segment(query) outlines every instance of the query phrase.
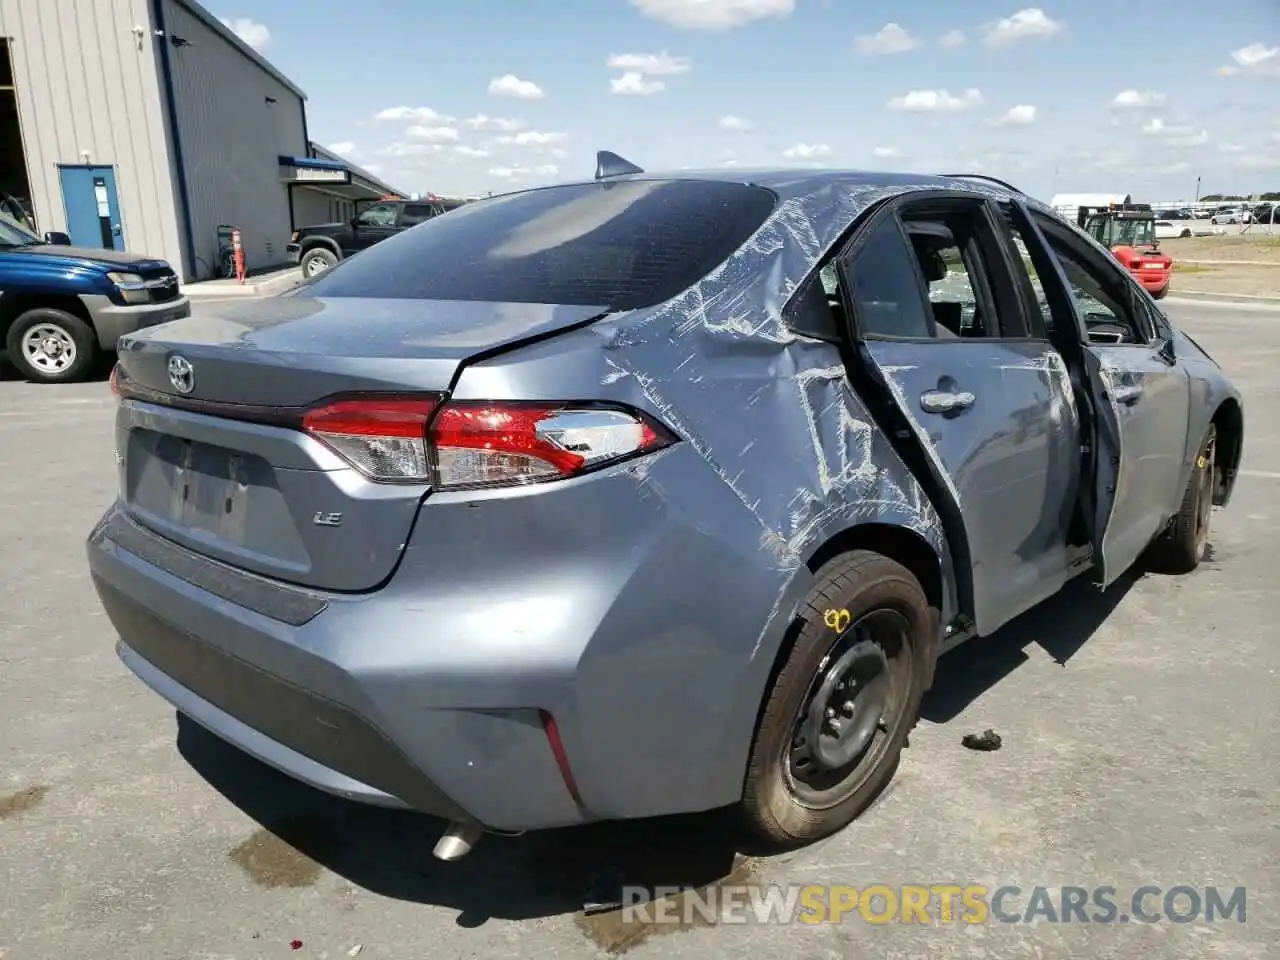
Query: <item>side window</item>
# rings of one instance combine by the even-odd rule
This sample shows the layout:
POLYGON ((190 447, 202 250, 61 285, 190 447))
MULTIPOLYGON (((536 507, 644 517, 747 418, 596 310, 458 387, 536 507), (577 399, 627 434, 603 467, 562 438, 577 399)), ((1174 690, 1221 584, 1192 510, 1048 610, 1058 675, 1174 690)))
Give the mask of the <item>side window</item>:
POLYGON ((386 203, 373 205, 359 215, 359 223, 364 226, 377 227, 388 227, 395 226, 398 213, 397 205, 386 203))
POLYGON ((431 204, 411 204, 403 205, 400 217, 400 225, 407 227, 415 225, 429 219, 436 214, 436 210, 431 204))
POLYGON ((971 218, 958 216, 945 219, 910 217, 905 224, 912 248, 928 287, 929 303, 935 325, 935 335, 940 338, 998 336, 999 332, 973 232, 971 218))
POLYGON ((1114 344, 1144 344, 1148 339, 1144 324, 1138 323, 1125 306, 1128 292, 1124 285, 1128 279, 1112 273, 1065 239, 1061 229, 1051 224, 1041 223, 1051 250, 1063 269, 1077 310, 1083 318, 1090 342, 1114 344))
POLYGON ((851 260, 847 271, 852 285, 851 296, 863 335, 914 338, 932 338, 934 325, 926 307, 914 261, 915 255, 905 238, 895 218, 887 217, 874 227, 851 260))
POLYGON ((844 307, 840 294, 838 276, 834 260, 829 262, 807 280, 794 296, 786 308, 785 321, 790 328, 802 335, 838 343, 844 338, 847 327, 844 307))

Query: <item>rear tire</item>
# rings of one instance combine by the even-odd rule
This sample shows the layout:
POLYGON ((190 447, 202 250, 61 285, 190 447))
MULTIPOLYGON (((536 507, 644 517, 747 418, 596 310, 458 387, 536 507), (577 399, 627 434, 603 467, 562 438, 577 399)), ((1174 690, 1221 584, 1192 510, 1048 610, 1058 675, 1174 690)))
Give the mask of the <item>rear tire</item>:
POLYGON ((302 271, 304 278, 309 279, 327 270, 339 262, 339 257, 331 250, 326 247, 314 247, 305 251, 301 257, 302 271))
POLYGON ((1148 566, 1158 572, 1177 574, 1189 573, 1197 568, 1207 551, 1216 475, 1214 460, 1216 452, 1216 427, 1211 424, 1198 451, 1178 513, 1172 520, 1169 527, 1152 545, 1148 552, 1148 566))
POLYGON ((98 338, 88 323, 71 313, 56 308, 40 307, 25 312, 18 316, 10 327, 6 337, 6 345, 12 364, 30 381, 40 383, 78 382, 85 379, 93 369, 99 353, 98 338))
POLYGON ((904 566, 871 551, 855 551, 833 559, 821 568, 800 614, 802 627, 766 698, 751 753, 739 812, 748 831, 773 847, 793 847, 839 832, 867 808, 891 780, 920 708, 936 616, 916 578, 904 566))
POLYGON ((1166 297, 1170 289, 1168 285, 1157 290, 1152 292, 1153 299, 1159 300, 1166 297))

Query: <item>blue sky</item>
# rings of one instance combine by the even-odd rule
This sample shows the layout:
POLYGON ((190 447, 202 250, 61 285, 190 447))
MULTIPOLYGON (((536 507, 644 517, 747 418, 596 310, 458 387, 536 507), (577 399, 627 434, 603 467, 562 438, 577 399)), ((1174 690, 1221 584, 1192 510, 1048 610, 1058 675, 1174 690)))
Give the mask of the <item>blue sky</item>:
POLYGON ((1200 176, 1203 192, 1280 190, 1280 0, 1062 0, 1021 8, 1016 0, 897 0, 362 0, 308 0, 302 16, 295 0, 204 0, 309 95, 310 136, 407 192, 476 193, 591 175, 596 149, 613 149, 649 170, 720 166, 812 165, 945 172, 970 171, 1000 176, 1039 196, 1072 190, 1131 192, 1139 199, 1189 199, 1200 176))

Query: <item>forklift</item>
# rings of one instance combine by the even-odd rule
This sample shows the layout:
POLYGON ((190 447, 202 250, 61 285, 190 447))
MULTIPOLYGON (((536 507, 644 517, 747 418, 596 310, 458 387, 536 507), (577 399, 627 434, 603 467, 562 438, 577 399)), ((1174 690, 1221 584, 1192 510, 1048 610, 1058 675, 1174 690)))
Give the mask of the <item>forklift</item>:
POLYGON ((1105 207, 1079 207, 1077 224, 1096 241, 1109 250, 1114 258, 1127 268, 1136 281, 1155 299, 1162 299, 1169 291, 1173 265, 1172 258, 1160 251, 1155 235, 1155 216, 1150 204, 1132 203, 1127 196, 1123 202, 1109 204, 1105 207))

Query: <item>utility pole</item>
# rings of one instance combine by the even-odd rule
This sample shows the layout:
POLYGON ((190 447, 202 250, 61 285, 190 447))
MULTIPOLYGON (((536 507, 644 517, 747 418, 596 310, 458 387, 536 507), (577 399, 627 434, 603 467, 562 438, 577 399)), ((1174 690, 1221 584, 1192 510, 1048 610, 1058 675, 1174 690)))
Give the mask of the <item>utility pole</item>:
POLYGON ((1196 181, 1195 196, 1195 202, 1198 203, 1199 201, 1201 186, 1201 178, 1202 177, 1198 176, 1196 181))

